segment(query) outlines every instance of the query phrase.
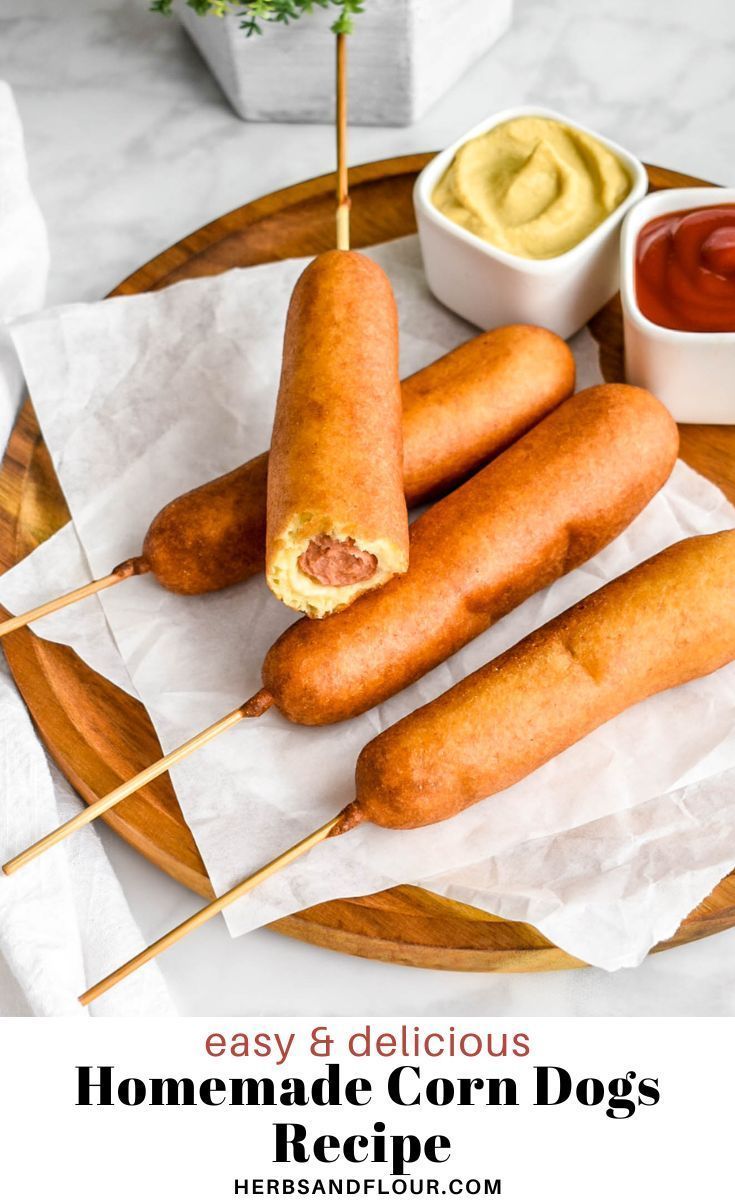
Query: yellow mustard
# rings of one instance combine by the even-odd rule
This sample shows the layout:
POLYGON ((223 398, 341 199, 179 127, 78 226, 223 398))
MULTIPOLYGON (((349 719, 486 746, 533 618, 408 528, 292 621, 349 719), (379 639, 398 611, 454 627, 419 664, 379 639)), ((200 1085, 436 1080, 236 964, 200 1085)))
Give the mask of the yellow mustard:
POLYGON ((594 137, 548 117, 524 116, 500 124, 461 146, 433 194, 433 203, 447 217, 498 248, 522 257, 540 260, 557 256, 577 245, 620 205, 632 187, 631 177, 618 157, 594 137))

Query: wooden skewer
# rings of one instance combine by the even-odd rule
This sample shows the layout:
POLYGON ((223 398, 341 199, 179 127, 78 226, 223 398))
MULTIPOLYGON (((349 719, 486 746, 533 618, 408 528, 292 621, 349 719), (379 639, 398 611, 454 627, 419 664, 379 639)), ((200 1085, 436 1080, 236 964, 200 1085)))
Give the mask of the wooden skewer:
POLYGON ((17 630, 43 617, 73 604, 87 597, 107 589, 132 576, 145 573, 150 569, 143 559, 130 559, 116 567, 113 572, 102 578, 95 580, 26 612, 10 618, 0 624, 0 638, 17 630))
POLYGON ((338 250, 350 250, 350 206, 347 158, 347 34, 336 34, 336 124, 337 146, 337 202, 336 225, 336 245, 338 250))
POLYGON ((215 900, 208 904, 88 990, 79 999, 81 1004, 85 1006, 95 1000, 123 979, 208 921, 227 907, 320 843, 328 838, 338 825, 342 817, 341 812, 328 822, 215 900))
POLYGON ((4 874, 10 875, 101 815, 164 773, 170 768, 244 719, 259 716, 270 707, 272 700, 267 692, 261 691, 248 701, 196 735, 116 788, 105 796, 99 798, 78 814, 4 864, 2 868, 4 874))

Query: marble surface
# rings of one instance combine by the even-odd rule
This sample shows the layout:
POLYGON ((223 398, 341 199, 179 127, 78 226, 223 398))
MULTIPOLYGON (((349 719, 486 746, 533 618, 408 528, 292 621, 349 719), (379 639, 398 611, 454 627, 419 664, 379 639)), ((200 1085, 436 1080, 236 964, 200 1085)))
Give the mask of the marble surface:
MULTIPOLYGON (((178 25, 149 14, 143 0, 2 0, 0 7, 0 76, 12 84, 24 124, 33 185, 49 226, 52 258, 49 302, 98 298, 149 257, 208 220, 260 194, 329 169, 333 161, 333 131, 326 126, 248 125, 237 119, 178 25)), ((645 159, 735 186, 735 7, 730 0, 650 0, 644 7, 636 0, 518 0, 514 28, 420 123, 405 129, 356 128, 351 135, 352 162, 443 146, 488 113, 508 105, 535 101, 551 105, 615 138, 645 159)), ((161 966, 182 1015, 392 1014, 497 1015, 735 1015, 735 931, 650 959, 638 970, 609 976, 592 970, 527 976, 468 975, 414 970, 340 956, 261 931, 233 943, 218 920, 163 956, 161 966)), ((151 939, 182 919, 194 908, 191 895, 148 865, 105 828, 105 841, 142 930, 151 939)), ((23 1014, 23 1002, 0 967, 3 1012, 23 1014)))

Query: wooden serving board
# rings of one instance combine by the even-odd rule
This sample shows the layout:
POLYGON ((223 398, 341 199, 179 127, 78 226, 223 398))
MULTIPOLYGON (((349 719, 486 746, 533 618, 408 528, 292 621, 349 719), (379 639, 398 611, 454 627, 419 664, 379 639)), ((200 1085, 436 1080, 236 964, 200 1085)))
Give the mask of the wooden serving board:
MULTIPOLYGON (((538 971, 584 965, 555 947, 532 927, 500 919, 416 887, 402 886, 367 897, 325 903, 275 923, 274 929, 300 939, 351 954, 424 967, 479 971, 538 971)), ((69 781, 87 801, 102 795, 159 756, 159 743, 144 707, 90 670, 73 652, 22 630, 7 637, 3 644, 10 668, 47 748, 69 781)), ((175 281, 295 256, 311 255, 332 247, 334 232, 334 177, 329 175, 293 186, 247 204, 200 229, 140 268, 112 293, 130 295, 167 286, 175 281)), ((0 472, 0 571, 9 568, 68 521, 68 512, 29 399, 20 414, 0 472)), ((211 884, 167 776, 141 791, 104 817, 111 827, 158 867, 203 896, 212 896, 211 884)), ((415 231, 412 198, 413 180, 432 155, 422 154, 366 164, 350 171, 353 245, 362 247, 415 231)), ((690 426, 682 429, 682 455, 690 464, 716 482, 735 502, 735 427, 690 426)), ((735 872, 685 920, 675 936, 657 949, 673 947, 735 925, 735 872)), ((606 379, 622 379, 622 337, 619 304, 616 299, 591 322, 606 379)), ((653 188, 701 184, 698 180, 656 168, 649 168, 653 188)))

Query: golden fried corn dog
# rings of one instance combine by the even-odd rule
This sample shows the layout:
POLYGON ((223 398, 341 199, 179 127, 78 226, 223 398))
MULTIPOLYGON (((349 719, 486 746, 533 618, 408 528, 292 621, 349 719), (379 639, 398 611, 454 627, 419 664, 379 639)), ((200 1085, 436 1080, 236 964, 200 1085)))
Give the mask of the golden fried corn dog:
POLYGON ((308 266, 296 284, 287 316, 281 377, 268 468, 266 546, 266 580, 273 593, 287 605, 317 619, 347 606, 366 590, 379 587, 408 567, 408 519, 403 487, 401 394, 398 370, 398 324, 396 307, 388 277, 377 264, 358 252, 334 250, 319 256, 308 266))
POLYGON ((714 671, 735 659, 735 530, 682 540, 597 591, 428 704, 381 733, 362 750, 356 766, 357 799, 347 811, 338 833, 365 819, 390 828, 413 828, 443 820, 519 781, 619 713, 653 695, 714 671))

